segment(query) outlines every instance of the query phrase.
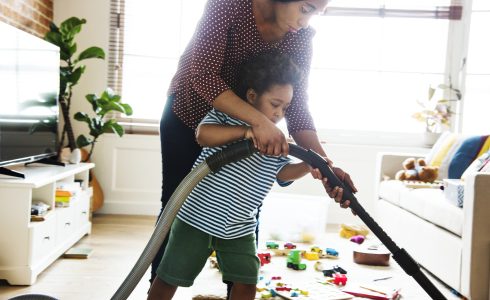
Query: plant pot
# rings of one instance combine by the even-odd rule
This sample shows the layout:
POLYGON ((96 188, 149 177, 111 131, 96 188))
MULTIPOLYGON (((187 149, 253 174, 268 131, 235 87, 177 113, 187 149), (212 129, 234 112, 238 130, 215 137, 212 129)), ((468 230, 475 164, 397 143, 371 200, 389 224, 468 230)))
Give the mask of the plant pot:
POLYGON ((424 134, 424 145, 428 147, 432 147, 441 135, 441 133, 440 132, 436 133, 437 132, 432 132, 426 131, 424 134))

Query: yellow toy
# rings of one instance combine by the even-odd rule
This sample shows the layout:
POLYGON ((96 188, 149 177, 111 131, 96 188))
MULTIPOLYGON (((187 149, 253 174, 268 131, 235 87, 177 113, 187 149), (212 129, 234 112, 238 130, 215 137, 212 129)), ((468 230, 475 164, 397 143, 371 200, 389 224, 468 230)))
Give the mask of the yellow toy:
POLYGON ((350 238, 353 236, 357 235, 361 235, 365 237, 369 232, 368 228, 364 225, 341 224, 340 226, 340 230, 339 235, 344 238, 350 238))
POLYGON ((311 261, 312 260, 319 260, 320 256, 319 258, 319 253, 317 252, 304 252, 303 257, 306 259, 311 261))

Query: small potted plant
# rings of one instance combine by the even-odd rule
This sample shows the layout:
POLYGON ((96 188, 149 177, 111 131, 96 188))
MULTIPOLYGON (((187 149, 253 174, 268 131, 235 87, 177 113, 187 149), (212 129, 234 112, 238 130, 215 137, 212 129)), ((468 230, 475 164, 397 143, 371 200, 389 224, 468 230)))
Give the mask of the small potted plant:
POLYGON ((427 99, 423 100, 418 100, 417 102, 423 109, 411 115, 417 120, 425 123, 426 135, 426 144, 432 145, 441 133, 451 128, 451 121, 454 114, 452 102, 461 100, 462 96, 460 90, 455 88, 452 85, 440 84, 435 87, 429 86, 427 99))
POLYGON ((121 96, 114 93, 112 89, 108 88, 99 96, 91 94, 86 95, 86 99, 91 104, 94 114, 96 115, 92 116, 84 112, 77 112, 74 116, 75 120, 86 123, 89 129, 90 138, 82 134, 76 139, 77 146, 80 148, 89 147, 88 155, 83 160, 84 162, 89 161, 92 155, 98 138, 103 134, 107 132, 113 132, 122 138, 125 129, 119 124, 115 118, 107 117, 107 113, 119 112, 128 116, 132 115, 132 109, 130 105, 121 102, 121 96))

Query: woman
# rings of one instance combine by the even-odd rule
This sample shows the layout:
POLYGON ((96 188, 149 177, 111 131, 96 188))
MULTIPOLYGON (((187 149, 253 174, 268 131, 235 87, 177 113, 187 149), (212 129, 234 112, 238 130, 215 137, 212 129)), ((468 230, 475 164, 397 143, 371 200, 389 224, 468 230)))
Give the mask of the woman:
MULTIPOLYGON (((305 73, 305 79, 295 86, 293 99, 285 117, 287 122, 289 132, 297 144, 305 148, 314 150, 328 160, 316 133, 313 121, 307 107, 307 78, 310 68, 314 30, 308 26, 311 17, 323 12, 329 0, 307 0, 303 1, 279 0, 209 0, 194 34, 180 60, 177 71, 170 85, 169 95, 160 125, 163 179, 162 189, 162 211, 179 183, 189 172, 201 149, 195 139, 195 129, 202 119, 213 107, 226 114, 250 124, 260 152, 269 155, 288 155, 288 146, 285 136, 273 123, 249 104, 241 99, 231 90, 237 86, 237 73, 243 61, 262 52, 274 49, 291 57, 305 73)), ((340 203, 342 196, 342 189, 330 187, 324 179, 325 189, 330 196, 340 203)), ((152 282, 166 245, 166 240, 152 263, 152 282)), ((336 167, 336 174, 356 191, 349 176, 336 167)), ((349 207, 349 200, 342 202, 341 207, 349 207)))

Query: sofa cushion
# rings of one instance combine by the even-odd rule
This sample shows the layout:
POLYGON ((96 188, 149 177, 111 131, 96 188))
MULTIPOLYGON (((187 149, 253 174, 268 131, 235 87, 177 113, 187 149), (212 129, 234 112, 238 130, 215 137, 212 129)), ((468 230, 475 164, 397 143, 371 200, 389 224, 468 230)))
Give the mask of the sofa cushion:
POLYGON ((379 192, 380 198, 399 206, 412 213, 438 226, 442 227, 455 234, 461 236, 462 232, 463 218, 463 210, 451 204, 446 200, 442 190, 434 188, 406 188, 401 181, 389 180, 381 183, 379 192))
POLYGON ((487 136, 473 136, 465 139, 464 140, 452 156, 451 160, 449 164, 448 173, 448 179, 459 179, 463 173, 473 161, 476 158, 487 138, 487 136))
POLYGON ((378 192, 379 198, 385 199, 386 200, 396 205, 400 205, 400 194, 401 192, 404 188, 405 187, 402 181, 396 180, 385 180, 380 183, 378 192))

